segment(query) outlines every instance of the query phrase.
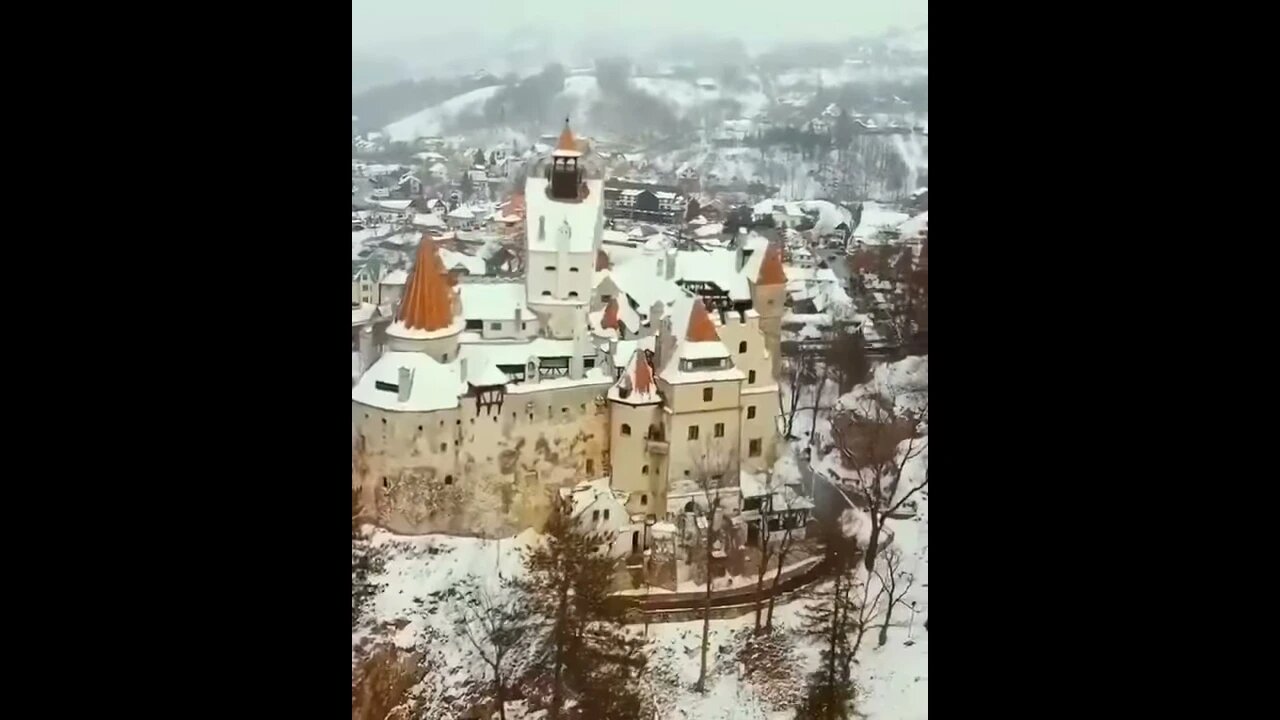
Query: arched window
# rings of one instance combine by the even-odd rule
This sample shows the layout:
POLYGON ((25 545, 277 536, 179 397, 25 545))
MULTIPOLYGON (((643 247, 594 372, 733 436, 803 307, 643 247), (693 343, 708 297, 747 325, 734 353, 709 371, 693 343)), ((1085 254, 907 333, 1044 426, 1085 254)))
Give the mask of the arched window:
POLYGON ((571 273, 575 273, 579 272, 579 269, 576 267, 571 267, 570 270, 571 273))
POLYGON ((648 475, 649 473, 649 466, 645 464, 642 468, 642 474, 644 475, 648 475))
POLYGON ((568 297, 573 298, 577 298, 579 294, 575 291, 571 291, 568 293, 568 297))
POLYGON ((555 272, 557 267, 553 266, 547 266, 546 265, 545 270, 551 272, 555 272))
POLYGON ((388 478, 384 475, 382 478, 382 484, 384 488, 385 489, 389 489, 390 485, 388 478))
POLYGON ((552 292, 544 290, 541 294, 543 296, 551 296, 552 292))
POLYGON ((625 423, 621 425, 621 434, 625 436, 631 436, 631 428, 629 424, 625 423))
POLYGON ((738 352, 741 353, 745 353, 747 350, 747 342, 743 341, 739 343, 739 347, 738 352))
POLYGON ((445 485, 452 485, 454 480, 452 475, 446 475, 444 481, 445 485))

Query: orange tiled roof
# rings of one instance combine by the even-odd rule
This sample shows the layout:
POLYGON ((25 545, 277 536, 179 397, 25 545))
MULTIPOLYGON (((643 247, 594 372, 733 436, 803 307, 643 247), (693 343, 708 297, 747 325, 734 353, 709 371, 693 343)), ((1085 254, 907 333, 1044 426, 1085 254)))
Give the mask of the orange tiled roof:
POLYGON ((756 285, 786 285, 787 279, 781 261, 779 248, 771 243, 767 249, 756 280, 756 285))
POLYGON ((597 255, 595 269, 597 271, 605 270, 611 268, 611 262, 608 256, 603 249, 597 250, 597 255))
POLYGON ((652 391, 653 383, 652 369, 643 350, 639 350, 637 355, 636 368, 633 380, 633 386, 635 391, 642 394, 647 394, 652 391))
POLYGON ((600 324, 602 328, 610 328, 615 330, 619 328, 618 309, 617 298, 611 298, 604 311, 600 324))
POLYGON ((434 240, 430 234, 424 234, 418 249, 412 272, 406 284, 399 310, 399 319, 408 328, 432 331, 448 327, 452 322, 453 297, 451 289, 452 279, 446 273, 438 254, 434 240))
POLYGON ((566 123, 559 137, 555 150, 579 151, 578 147, 566 117, 566 123))
POLYGON ((685 339, 688 341, 699 342, 720 341, 718 333, 710 317, 704 304, 701 300, 697 300, 693 304, 685 339))

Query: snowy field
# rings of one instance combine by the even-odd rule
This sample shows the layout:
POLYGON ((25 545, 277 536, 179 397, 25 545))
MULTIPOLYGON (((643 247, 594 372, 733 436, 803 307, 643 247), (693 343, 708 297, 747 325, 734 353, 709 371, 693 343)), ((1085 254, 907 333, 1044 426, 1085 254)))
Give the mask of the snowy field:
MULTIPOLYGON (((371 543, 385 560, 384 571, 371 579, 382 585, 364 621, 352 634, 353 665, 372 641, 389 641, 403 649, 415 649, 428 654, 430 671, 418 691, 426 718, 454 718, 480 696, 478 688, 487 676, 484 665, 454 629, 451 613, 459 584, 475 581, 496 590, 499 576, 509 577, 522 573, 521 552, 539 539, 531 529, 516 537, 497 540, 440 536, 403 537, 371 530, 371 543)), ((794 706, 771 703, 779 688, 766 689, 744 678, 735 654, 755 621, 749 613, 739 618, 712 621, 708 664, 713 670, 705 696, 692 689, 699 673, 701 620, 647 626, 650 667, 646 677, 662 700, 660 718, 687 720, 777 720, 794 717, 794 706)), ((928 614, 928 493, 920 493, 914 518, 887 521, 894 545, 904 556, 902 569, 915 575, 914 585, 903 601, 917 606, 897 608, 884 647, 877 647, 878 624, 864 639, 854 671, 858 688, 856 711, 868 720, 925 720, 928 716, 928 635, 923 626, 928 614)), ((823 403, 847 407, 873 387, 894 396, 896 406, 915 408, 927 400, 928 356, 877 367, 870 384, 838 398, 830 384, 823 390, 823 403)), ((809 600, 799 598, 776 606, 774 624, 793 637, 794 662, 792 687, 803 687, 804 678, 818 667, 820 647, 793 633, 800 623, 799 612, 809 600)), ((818 418, 817 431, 821 437, 830 431, 825 412, 818 418)), ((796 418, 807 429, 811 418, 796 418)), ((633 626, 634 633, 645 633, 644 626, 633 626)))

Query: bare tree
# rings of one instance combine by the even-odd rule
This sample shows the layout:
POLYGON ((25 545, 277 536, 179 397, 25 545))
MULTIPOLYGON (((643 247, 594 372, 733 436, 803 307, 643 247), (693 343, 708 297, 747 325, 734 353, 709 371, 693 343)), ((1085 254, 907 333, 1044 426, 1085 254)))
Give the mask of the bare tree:
POLYGON ((800 503, 799 501, 802 496, 793 492, 788 492, 788 488, 784 488, 782 495, 786 512, 784 516, 782 537, 778 545, 777 556, 777 569, 774 575, 771 585, 765 624, 766 631, 772 629, 772 618, 780 579, 788 553, 792 548, 794 540, 793 530, 797 527, 793 519, 793 512, 800 503))
POLYGON ((911 589, 914 582, 914 576, 900 569, 902 560, 902 553, 897 548, 888 548, 876 566, 875 574, 879 581, 888 600, 885 610, 885 619, 879 630, 878 646, 884 646, 887 641, 887 635, 893 609, 898 604, 906 605, 905 596, 911 589))
POLYGON ((520 601, 518 593, 508 592, 515 589, 505 581, 497 594, 476 583, 472 583, 462 588, 462 600, 456 607, 455 626, 473 647, 492 674, 494 698, 498 708, 500 720, 506 720, 505 705, 507 683, 506 662, 512 653, 519 650, 529 637, 532 628, 527 619, 529 615, 528 608, 520 601))
POLYGON ((917 412, 896 410, 893 399, 881 393, 873 393, 861 399, 855 407, 838 416, 832 423, 832 432, 844 467, 854 472, 845 477, 855 491, 855 501, 867 513, 870 523, 870 536, 863 562, 868 573, 873 571, 882 529, 887 518, 900 510, 908 500, 929 485, 926 466, 923 480, 905 489, 901 486, 904 471, 910 462, 921 455, 927 447, 927 438, 919 434, 919 427, 927 422, 928 405, 917 412))
POLYGON ((806 371, 806 363, 811 362, 809 355, 802 346, 798 346, 795 354, 784 356, 783 371, 788 391, 787 407, 783 405, 782 393, 778 394, 780 411, 784 421, 783 436, 790 439, 794 437, 792 433, 795 417, 799 409, 800 391, 806 371))
MULTIPOLYGON (((707 655, 709 647, 709 628, 713 574, 712 567, 715 547, 717 540, 717 519, 721 519, 721 490, 736 479, 737 467, 734 459, 737 455, 726 446, 722 439, 709 438, 699 445, 691 446, 690 450, 696 473, 695 481, 702 495, 704 503, 694 505, 706 524, 705 535, 695 526, 698 536, 702 541, 705 566, 705 590, 703 612, 704 618, 701 648, 700 673, 695 690, 701 693, 706 693, 707 665, 707 655)), ((723 522, 721 522, 721 533, 727 541, 728 534, 723 532, 723 522)))

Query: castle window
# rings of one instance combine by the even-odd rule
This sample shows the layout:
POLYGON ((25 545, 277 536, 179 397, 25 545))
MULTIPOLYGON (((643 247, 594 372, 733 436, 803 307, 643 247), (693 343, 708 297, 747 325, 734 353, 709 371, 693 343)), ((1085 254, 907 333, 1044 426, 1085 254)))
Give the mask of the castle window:
POLYGON ((713 388, 703 388, 703 398, 704 402, 708 402, 712 400, 713 396, 713 388))
POLYGON ((762 443, 760 439, 752 439, 749 443, 749 457, 756 457, 760 456, 762 443))
POLYGON ((424 430, 424 426, 420 425, 417 428, 418 432, 422 432, 424 430))
POLYGON ((649 473, 649 466, 645 464, 642 468, 642 474, 644 475, 648 475, 649 473))
POLYGON ((739 343, 739 347, 738 352, 741 353, 745 353, 747 350, 747 342, 743 341, 739 343))
POLYGON ((541 294, 543 296, 551 296, 552 292, 544 290, 541 294))
POLYGON ((447 485, 452 485, 453 483, 453 476, 451 475, 446 475, 444 480, 444 484, 447 485))
POLYGON ((382 418, 381 420, 381 424, 384 426, 386 426, 387 422, 386 418, 382 418))
POLYGON ((689 427, 688 432, 688 440, 697 440, 699 436, 699 427, 695 425, 689 427))
POLYGON ((502 329, 502 325, 500 322, 490 323, 490 330, 496 331, 500 331, 502 329))
POLYGON ((575 273, 579 272, 579 269, 576 267, 571 267, 570 270, 570 272, 575 273))
POLYGON ((580 295, 575 291, 571 291, 568 293, 568 297, 572 298, 576 298, 580 295))
POLYGON ((600 518, 600 512, 599 510, 595 510, 594 512, 593 510, 593 522, 594 522, 598 523, 600 518))
POLYGON ((549 272, 553 272, 557 270, 555 266, 547 266, 546 265, 545 270, 549 272))
POLYGON ((715 487, 719 487, 723 480, 723 475, 719 474, 711 476, 712 486, 715 487))
POLYGON ((603 519, 607 521, 608 519, 609 521, 610 510, 606 508, 603 512, 603 519))
POLYGON ((750 370, 748 374, 748 383, 753 384, 756 379, 756 370, 750 370))
POLYGON ((390 485, 388 478, 384 475, 382 478, 382 484, 384 488, 385 489, 389 489, 390 485))
POLYGON ((623 423, 621 427, 621 434, 624 436, 631 436, 631 428, 629 424, 623 423))
POLYGON ((471 330, 479 330, 483 329, 483 320, 466 320, 466 329, 471 330))
POLYGON ((647 494, 643 494, 641 495, 640 504, 643 506, 647 506, 647 494))
POLYGON ((724 437, 724 431, 725 427, 724 423, 716 423, 714 427, 714 437, 724 437))
POLYGON ((442 356, 442 362, 448 362, 449 357, 448 353, 443 353, 442 356))
POLYGON ((445 443, 441 443, 440 447, 440 451, 442 452, 446 452, 448 447, 448 443, 447 442, 445 443))
POLYGON ((594 473, 594 459, 586 459, 586 472, 589 476, 594 473))
POLYGON ((748 419, 754 419, 756 416, 756 406, 748 406, 748 411, 747 415, 748 419))

